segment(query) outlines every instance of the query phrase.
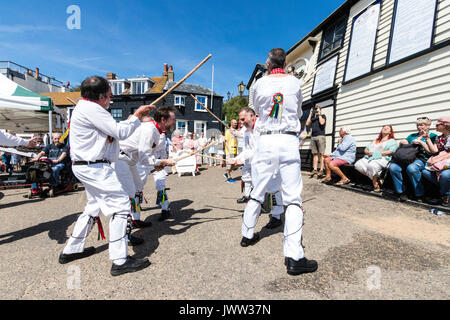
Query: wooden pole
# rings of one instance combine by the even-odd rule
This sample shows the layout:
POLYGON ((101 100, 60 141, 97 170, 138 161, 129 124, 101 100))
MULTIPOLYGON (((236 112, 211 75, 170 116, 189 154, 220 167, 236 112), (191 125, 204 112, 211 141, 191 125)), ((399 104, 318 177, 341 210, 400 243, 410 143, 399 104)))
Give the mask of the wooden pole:
POLYGON ((71 99, 67 97, 65 98, 75 106, 78 104, 76 103, 71 99))
POLYGON ((226 123, 221 120, 211 111, 207 108, 197 99, 191 94, 191 97, 197 101, 197 103, 198 103, 209 113, 217 120, 221 123, 226 127, 229 129, 231 129, 226 123))
POLYGON ((152 103, 150 104, 155 105, 163 99, 173 91, 186 80, 196 71, 213 56, 210 53, 200 64, 191 71, 183 78, 178 82, 171 88, 157 99, 152 103))
POLYGON ((173 160, 176 162, 178 162, 185 159, 190 157, 191 156, 195 155, 203 151, 213 145, 214 145, 218 144, 217 140, 216 142, 213 142, 207 145, 201 149, 190 153, 189 154, 173 160))

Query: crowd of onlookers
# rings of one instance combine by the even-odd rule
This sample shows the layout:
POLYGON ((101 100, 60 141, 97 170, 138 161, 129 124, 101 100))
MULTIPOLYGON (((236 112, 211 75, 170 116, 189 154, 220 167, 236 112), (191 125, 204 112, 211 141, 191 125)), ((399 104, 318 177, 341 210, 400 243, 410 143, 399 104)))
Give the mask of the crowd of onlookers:
POLYGON ((412 196, 413 200, 449 206, 450 184, 450 116, 439 118, 436 123, 436 131, 442 134, 438 135, 430 132, 432 121, 426 117, 418 118, 416 122, 417 132, 411 134, 405 139, 397 141, 395 137, 394 128, 390 125, 383 126, 378 136, 365 147, 362 159, 356 160, 357 152, 356 142, 351 134, 351 130, 346 127, 340 128, 337 147, 331 155, 324 154, 326 139, 319 139, 318 136, 325 136, 324 127, 326 122, 322 118, 320 109, 314 109, 305 124, 311 128, 311 150, 314 156, 311 177, 317 176, 325 183, 332 183, 332 173, 340 177, 336 185, 344 185, 352 182, 341 169, 343 165, 349 165, 354 164, 354 168, 372 181, 374 192, 380 192, 384 182, 382 173, 388 172, 392 180, 395 196, 401 201, 407 201, 407 183, 404 178, 409 179, 412 189, 412 196), (425 179, 438 187, 440 194, 440 198, 438 202, 426 195, 422 179, 425 179), (320 172, 318 168, 319 158, 322 158, 320 172))

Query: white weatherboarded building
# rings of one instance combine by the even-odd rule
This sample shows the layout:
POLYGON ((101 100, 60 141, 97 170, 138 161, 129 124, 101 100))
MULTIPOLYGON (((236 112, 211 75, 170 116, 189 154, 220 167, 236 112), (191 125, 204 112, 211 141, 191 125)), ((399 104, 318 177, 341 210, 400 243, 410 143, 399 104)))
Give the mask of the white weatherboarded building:
MULTIPOLYGON (((322 106, 327 118, 327 153, 332 151, 338 138, 339 127, 345 126, 350 127, 359 147, 364 147, 378 135, 383 125, 389 124, 393 126, 397 139, 402 139, 416 131, 415 121, 419 117, 426 116, 433 120, 450 113, 450 0, 348 0, 309 34, 288 50, 287 64, 294 67, 298 77, 305 80, 302 87, 304 98, 304 116, 302 120, 305 121, 311 107, 317 104, 322 106)), ((305 143, 302 149, 303 158, 310 161, 308 154, 309 143, 305 143)))

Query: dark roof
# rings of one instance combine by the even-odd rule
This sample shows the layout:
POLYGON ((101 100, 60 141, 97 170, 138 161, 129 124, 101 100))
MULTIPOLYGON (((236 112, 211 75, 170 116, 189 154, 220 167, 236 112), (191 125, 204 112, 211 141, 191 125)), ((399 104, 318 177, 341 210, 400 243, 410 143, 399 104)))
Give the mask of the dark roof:
POLYGON ((249 90, 252 82, 258 71, 264 72, 263 73, 267 71, 267 69, 265 65, 263 64, 257 63, 252 74, 252 75, 249 80, 247 86, 247 90, 249 90))
POLYGON ((301 40, 298 42, 287 51, 287 55, 291 52, 307 39, 313 36, 320 31, 330 23, 337 17, 338 17, 344 13, 348 10, 356 3, 361 0, 347 0, 337 9, 328 17, 313 30, 301 40))
MULTIPOLYGON (((212 92, 211 89, 198 85, 191 84, 185 83, 183 83, 175 89, 175 92, 179 92, 197 94, 201 94, 210 96, 212 92)), ((166 91, 173 87, 177 82, 172 81, 168 81, 163 89, 166 91)), ((214 96, 223 97, 215 92, 214 91, 214 96)))

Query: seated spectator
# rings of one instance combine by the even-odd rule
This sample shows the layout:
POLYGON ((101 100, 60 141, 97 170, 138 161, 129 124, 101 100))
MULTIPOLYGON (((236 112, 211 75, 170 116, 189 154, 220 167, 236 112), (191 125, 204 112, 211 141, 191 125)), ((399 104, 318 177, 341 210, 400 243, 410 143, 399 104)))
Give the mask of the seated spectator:
POLYGON ((437 151, 438 155, 429 159, 425 168, 422 172, 422 175, 429 181, 439 186, 442 199, 441 200, 441 205, 447 207, 449 206, 450 189, 450 117, 448 116, 437 119, 436 130, 443 133, 436 140, 437 151))
MULTIPOLYGON (((418 132, 410 135, 404 140, 400 141, 400 147, 404 144, 413 144, 418 145, 419 150, 416 158, 413 163, 409 164, 406 168, 406 172, 412 184, 414 190, 415 200, 422 201, 424 194, 424 188, 421 181, 422 173, 426 163, 431 154, 435 153, 437 150, 435 143, 437 135, 433 133, 428 133, 431 125, 431 120, 425 116, 417 119, 416 124, 418 132)), ((402 171, 404 168, 400 165, 392 162, 388 169, 393 180, 395 192, 398 199, 402 202, 407 200, 407 197, 405 193, 406 187, 403 181, 402 171)))
POLYGON ((375 192, 381 192, 380 184, 378 180, 383 169, 387 167, 392 158, 392 154, 397 150, 398 146, 397 142, 395 141, 394 132, 392 126, 387 125, 382 128, 377 139, 375 140, 364 149, 365 155, 366 156, 355 163, 355 169, 361 173, 369 177, 372 181, 375 192))
POLYGON ((344 127, 340 129, 339 134, 341 138, 338 140, 338 144, 336 149, 331 155, 324 155, 326 172, 326 177, 321 180, 321 182, 331 182, 331 174, 332 172, 338 175, 342 179, 335 185, 344 185, 350 183, 350 181, 339 168, 341 166, 345 164, 354 164, 356 157, 356 144, 354 139, 351 135, 351 132, 349 128, 344 127))
POLYGON ((60 144, 61 133, 52 133, 52 139, 53 143, 46 146, 43 151, 38 154, 32 161, 37 161, 45 155, 51 162, 52 166, 52 175, 50 179, 50 184, 51 188, 58 186, 59 180, 59 175, 61 171, 68 165, 69 155, 69 150, 67 146, 61 143, 60 144))

